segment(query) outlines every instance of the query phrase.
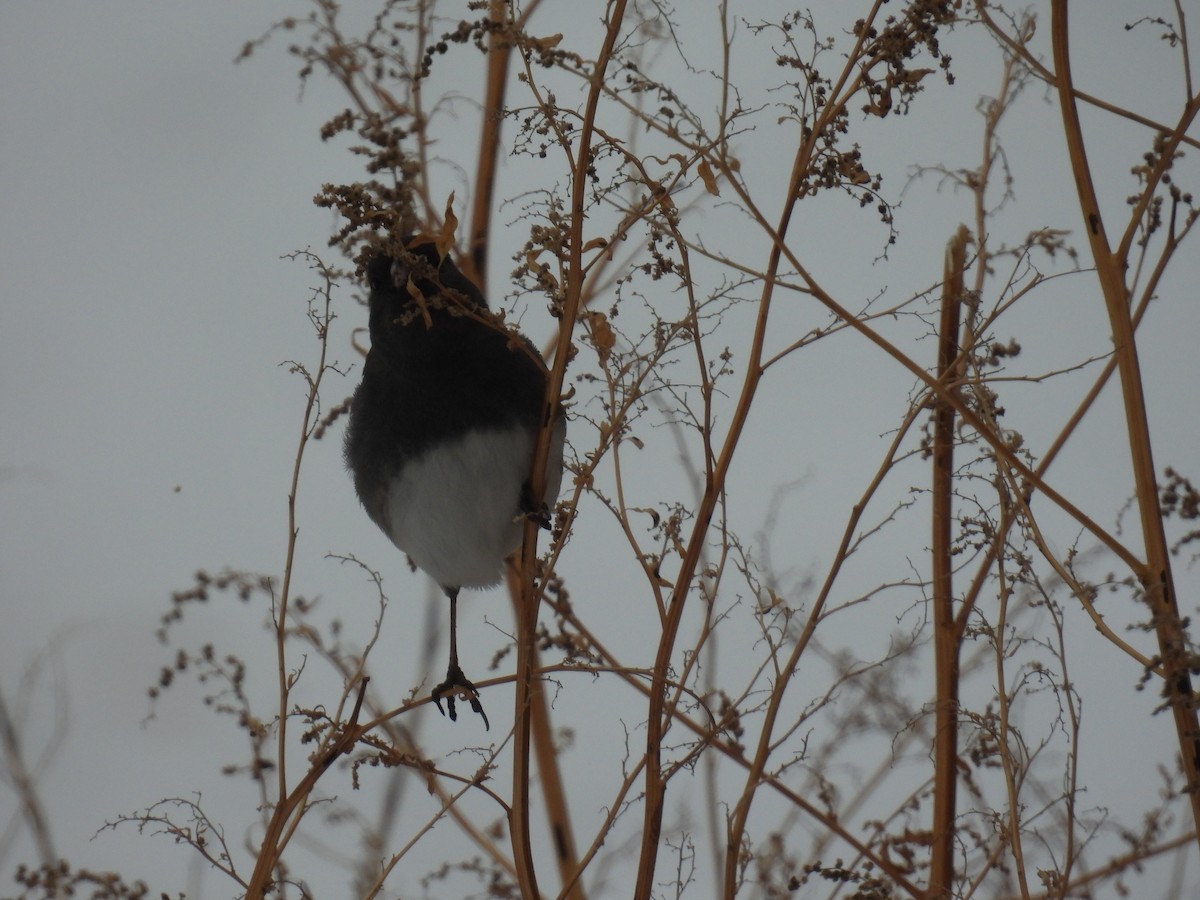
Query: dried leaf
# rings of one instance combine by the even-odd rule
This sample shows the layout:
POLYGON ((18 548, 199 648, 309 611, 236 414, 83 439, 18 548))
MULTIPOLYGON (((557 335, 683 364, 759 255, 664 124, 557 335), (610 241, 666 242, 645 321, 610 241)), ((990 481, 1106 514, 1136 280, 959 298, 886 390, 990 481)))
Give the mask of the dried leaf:
POLYGON ((453 202, 456 194, 452 191, 448 198, 445 209, 444 218, 440 235, 434 240, 440 258, 444 259, 455 244, 455 235, 458 225, 458 220, 453 210, 453 202))
POLYGON ((563 39, 563 34, 558 33, 541 38, 537 38, 531 39, 531 44, 540 51, 544 52, 555 48, 563 39))
POLYGON ((661 182, 651 182, 651 186, 657 201, 664 211, 670 214, 677 211, 676 205, 670 195, 670 193, 661 182))
POLYGON ((906 71, 900 76, 899 80, 906 84, 917 84, 927 76, 936 72, 931 68, 922 68, 906 71))
POLYGON ((607 360, 615 343, 615 335, 605 315, 601 312, 589 311, 586 316, 593 344, 596 348, 602 362, 607 360))

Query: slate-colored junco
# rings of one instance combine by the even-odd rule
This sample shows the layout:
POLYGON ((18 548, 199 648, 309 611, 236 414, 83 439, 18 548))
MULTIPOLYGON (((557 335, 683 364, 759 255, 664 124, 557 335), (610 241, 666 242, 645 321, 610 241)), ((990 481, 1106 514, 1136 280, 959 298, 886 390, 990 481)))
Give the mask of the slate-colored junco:
POLYGON ((467 700, 488 724, 476 689, 459 668, 456 635, 457 596, 460 588, 491 586, 499 580, 505 558, 522 545, 522 520, 529 515, 546 522, 546 502, 554 503, 561 481, 565 420, 559 407, 554 423, 544 498, 532 499, 528 483, 535 441, 543 420, 547 372, 539 353, 527 339, 505 328, 488 309, 484 297, 449 258, 441 259, 432 240, 418 238, 394 257, 380 253, 368 264, 370 349, 352 402, 344 450, 358 496, 370 517, 407 556, 442 587, 450 601, 450 656, 446 680, 432 691, 436 705, 446 695, 450 718, 456 719, 455 696, 467 700))

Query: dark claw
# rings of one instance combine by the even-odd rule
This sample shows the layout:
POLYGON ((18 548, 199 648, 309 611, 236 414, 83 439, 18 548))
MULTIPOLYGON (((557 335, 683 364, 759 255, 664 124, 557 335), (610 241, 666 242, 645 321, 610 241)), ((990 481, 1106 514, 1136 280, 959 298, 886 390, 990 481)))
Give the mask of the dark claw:
POLYGON ((552 525, 551 512, 547 504, 537 502, 533 499, 529 481, 524 481, 520 501, 521 516, 535 522, 542 530, 549 530, 552 525))
POLYGON ((490 730, 490 724, 479 697, 479 693, 474 684, 467 679, 461 669, 455 665, 448 668, 446 680, 433 689, 432 698, 439 711, 444 715, 448 713, 442 708, 441 699, 445 695, 449 718, 453 721, 458 721, 455 703, 456 699, 468 701, 473 712, 481 716, 485 725, 485 730, 490 730))

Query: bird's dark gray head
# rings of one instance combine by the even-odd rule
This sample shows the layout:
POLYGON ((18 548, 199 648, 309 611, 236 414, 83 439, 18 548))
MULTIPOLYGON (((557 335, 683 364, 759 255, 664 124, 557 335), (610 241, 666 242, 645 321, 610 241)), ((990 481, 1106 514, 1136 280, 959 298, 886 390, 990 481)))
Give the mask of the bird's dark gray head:
POLYGON ((442 337, 450 340, 466 319, 490 318, 485 299, 479 290, 458 268, 450 258, 441 259, 433 242, 425 241, 393 254, 379 253, 367 263, 366 274, 369 286, 370 328, 373 343, 389 340, 411 340, 413 325, 424 333, 440 321, 438 331, 442 337))
POLYGON ((407 286, 410 279, 424 297, 432 300, 440 293, 447 292, 452 295, 445 298, 452 303, 464 304, 487 308, 486 301, 478 289, 458 268, 449 256, 439 260, 437 248, 431 241, 424 241, 414 246, 408 247, 395 255, 378 254, 368 263, 366 271, 368 283, 373 293, 401 292, 407 298, 411 296, 407 286))

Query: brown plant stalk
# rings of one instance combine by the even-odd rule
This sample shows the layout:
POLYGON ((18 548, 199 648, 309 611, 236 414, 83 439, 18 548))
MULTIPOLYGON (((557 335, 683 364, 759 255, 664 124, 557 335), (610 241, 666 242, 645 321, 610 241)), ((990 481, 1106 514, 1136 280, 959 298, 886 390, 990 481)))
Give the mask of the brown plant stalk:
MULTIPOLYGON (((1152 614, 1165 680, 1164 694, 1174 720, 1193 821, 1200 832, 1200 728, 1192 686, 1187 637, 1178 604, 1158 493, 1144 391, 1130 311, 1130 299, 1124 276, 1130 242, 1127 235, 1115 253, 1106 234, 1104 219, 1095 190, 1073 91, 1067 0, 1052 0, 1052 43, 1063 124, 1081 211, 1111 329, 1117 362, 1146 561, 1133 566, 1152 614)), ((1191 98, 1163 158, 1168 158, 1200 108, 1196 98, 1191 98)))
MULTIPOLYGON (((962 634, 956 623, 953 589, 954 516, 953 511, 955 409, 940 398, 934 401, 932 496, 932 593, 935 663, 934 791, 929 897, 950 896, 955 878, 954 863, 958 761, 958 722, 959 656, 962 634)), ((964 295, 964 276, 970 232, 963 224, 947 246, 941 306, 937 367, 938 381, 948 390, 954 390, 962 375, 958 341, 960 318, 964 295)))
MULTIPOLYGON (((577 142, 577 155, 572 164, 572 192, 567 277, 559 323, 559 334, 547 385, 543 425, 536 443, 530 481, 531 495, 538 498, 544 494, 549 447, 568 362, 574 326, 581 306, 584 272, 582 257, 584 212, 596 114, 608 64, 611 59, 624 18, 626 0, 611 0, 607 12, 606 34, 595 63, 577 142)), ((515 734, 514 747, 513 798, 511 822, 515 861, 523 897, 538 897, 536 872, 531 850, 528 799, 531 718, 533 714, 536 658, 535 636, 541 592, 535 589, 531 575, 535 570, 536 524, 526 522, 520 567, 526 575, 518 605, 517 624, 514 719, 515 734)), ((565 883, 570 891, 577 882, 574 874, 565 883)), ((560 848, 559 859, 568 855, 560 848)))

